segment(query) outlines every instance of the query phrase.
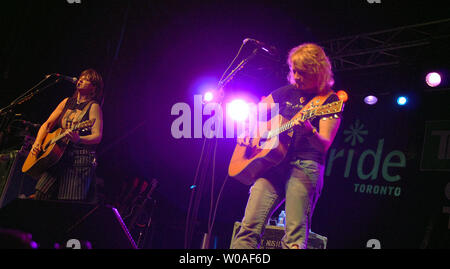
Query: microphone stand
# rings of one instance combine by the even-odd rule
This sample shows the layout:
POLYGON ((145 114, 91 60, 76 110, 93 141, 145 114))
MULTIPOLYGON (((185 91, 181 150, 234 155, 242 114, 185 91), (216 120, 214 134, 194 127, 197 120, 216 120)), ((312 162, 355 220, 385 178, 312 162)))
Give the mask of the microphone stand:
POLYGON ((222 91, 223 89, 223 87, 230 82, 239 71, 243 69, 243 68, 248 62, 250 60, 256 56, 259 49, 260 48, 255 48, 257 49, 254 49, 251 55, 241 61, 236 67, 236 68, 231 71, 230 74, 221 81, 219 82, 219 86, 222 91))
POLYGON ((30 89, 29 90, 18 97, 7 106, 1 109, 0 110, 0 115, 4 115, 3 114, 11 111, 12 109, 11 108, 19 104, 21 104, 27 101, 37 94, 41 91, 53 85, 58 83, 61 79, 62 78, 59 78, 55 81, 48 85, 42 88, 38 88, 38 86, 51 77, 51 75, 48 75, 42 80, 37 84, 30 89))
MULTIPOLYGON (((195 198, 195 205, 194 215, 192 218, 193 221, 197 218, 199 201, 200 201, 203 188, 203 184, 205 181, 206 176, 206 172, 209 166, 209 161, 212 160, 215 162, 216 148, 217 144, 217 136, 210 140, 207 146, 206 156, 204 158, 200 157, 199 163, 205 162, 203 165, 203 172, 201 176, 199 190, 200 195, 195 198), (211 154, 211 150, 213 150, 212 154, 212 158, 209 158, 211 154), (215 143, 214 149, 212 149, 212 144, 215 143)), ((235 76, 239 71, 241 71, 248 62, 257 55, 259 48, 255 48, 249 56, 241 61, 230 73, 230 74, 218 83, 220 96, 218 103, 219 106, 223 106, 222 105, 224 94, 224 88, 235 76)), ((211 236, 214 221, 213 217, 212 223, 208 223, 208 232, 204 233, 202 242, 201 249, 209 249, 211 236)), ((213 167, 212 176, 213 179, 212 182, 214 182, 214 169, 215 163, 212 164, 213 167)), ((208 137, 211 137, 212 131, 211 129, 208 137)), ((215 190, 213 185, 211 191, 215 190)), ((216 126, 214 126, 214 130, 216 130, 216 126)), ((217 199, 216 203, 220 202, 217 199)), ((208 139, 206 136, 204 139, 208 139)), ((206 142, 207 140, 203 141, 206 142)), ((194 195, 194 189, 193 192, 194 195)))
POLYGON ((4 136, 5 133, 4 133, 12 117, 12 113, 15 107, 20 104, 24 103, 29 100, 34 96, 39 93, 43 90, 52 86, 59 82, 62 78, 59 78, 55 81, 41 88, 37 87, 52 76, 53 75, 48 75, 42 80, 30 89, 18 97, 5 107, 0 109, 0 116, 2 119, 0 123, 0 134, 1 132, 4 136))

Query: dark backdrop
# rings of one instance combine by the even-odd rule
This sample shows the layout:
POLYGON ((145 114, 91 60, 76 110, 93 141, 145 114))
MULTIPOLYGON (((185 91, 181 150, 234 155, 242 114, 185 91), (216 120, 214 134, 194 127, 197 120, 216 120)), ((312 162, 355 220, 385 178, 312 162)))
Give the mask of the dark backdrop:
MULTIPOLYGON (((174 139, 171 134, 171 123, 177 117, 169 114, 173 105, 181 101, 193 106, 193 98, 204 81, 216 83, 235 55, 244 38, 255 38, 277 47, 280 53, 279 58, 260 54, 227 86, 226 93, 231 96, 234 92, 247 92, 258 98, 286 83, 286 56, 289 49, 303 42, 321 42, 336 38, 443 19, 448 16, 445 6, 437 2, 383 1, 379 4, 371 4, 364 0, 326 1, 95 1, 81 0, 81 4, 56 1, 9 1, 3 4, 1 17, 2 37, 0 70, 1 74, 1 107, 5 106, 49 74, 55 72, 77 77, 83 69, 91 67, 102 73, 105 82, 104 137, 99 149, 98 176, 105 181, 104 191, 109 202, 115 199, 123 181, 136 176, 159 179, 160 183, 156 193, 157 207, 148 248, 182 248, 188 203, 203 139, 174 139)), ((423 147, 426 121, 448 119, 445 101, 449 91, 424 91, 423 74, 429 66, 448 63, 448 51, 437 51, 425 46, 419 58, 410 59, 406 65, 336 73, 335 90, 346 90, 349 95, 343 122, 332 148, 336 154, 341 150, 343 155, 335 160, 325 179, 326 183, 315 214, 312 231, 329 237, 329 248, 365 248, 369 239, 378 239, 385 248, 413 248, 432 246, 426 242, 438 234, 433 246, 448 242, 447 215, 442 213, 448 201, 444 193, 448 171, 421 171, 419 166, 423 147), (406 165, 388 169, 388 174, 401 176, 397 182, 388 182, 383 178, 382 167, 385 157, 394 150, 405 157, 406 165), (363 174, 379 169, 374 179, 361 179, 356 168, 361 154, 369 149, 373 151, 361 165, 363 174), (380 94, 379 103, 374 108, 363 104, 361 99, 370 91, 380 94), (408 92, 411 97, 408 108, 397 108, 394 97, 401 92, 408 92), (400 190, 400 195, 374 194, 375 186, 400 190), (367 131, 362 142, 351 143, 351 135, 355 136, 358 128, 367 131), (345 177, 347 161, 351 149, 353 157, 345 177), (383 144, 382 152, 376 153, 381 139, 383 144), (377 169, 372 162, 381 161, 377 169)), ((220 202, 214 232, 219 248, 228 248, 234 222, 242 218, 249 188, 231 179, 226 185, 220 202)), ((41 124, 63 98, 72 94, 74 89, 69 82, 62 82, 43 91, 27 102, 16 107, 14 111, 22 119, 41 124)), ((218 144, 214 198, 224 180, 234 144, 234 139, 220 139, 218 144)), ((198 248, 208 220, 210 197, 208 180, 205 186, 192 246, 198 248)), ((5 152, 20 145, 20 136, 16 139, 14 127, 8 143, 3 145, 5 152)), ((245 56, 252 51, 247 47, 241 53, 245 56)), ((401 162, 394 156, 391 162, 401 162)))

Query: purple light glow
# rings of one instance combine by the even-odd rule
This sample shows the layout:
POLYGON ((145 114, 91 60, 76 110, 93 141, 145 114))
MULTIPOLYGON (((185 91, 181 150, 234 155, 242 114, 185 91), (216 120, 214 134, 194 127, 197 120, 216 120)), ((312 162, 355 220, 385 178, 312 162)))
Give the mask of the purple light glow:
POLYGON ((205 93, 204 96, 204 100, 205 102, 209 102, 213 100, 214 96, 214 94, 210 91, 209 91, 205 93))
POLYGON ((37 249, 38 248, 38 244, 34 241, 31 241, 30 243, 30 247, 33 249, 37 249))
POLYGON ((377 97, 370 95, 368 97, 367 95, 364 99, 364 102, 369 105, 373 105, 377 103, 378 100, 377 97))
POLYGON ((428 73, 426 77, 426 81, 427 85, 431 87, 435 87, 439 85, 441 82, 441 75, 439 73, 435 72, 430 72, 432 73, 428 73))
POLYGON ((240 99, 236 99, 231 102, 227 105, 227 113, 233 120, 238 121, 243 121, 247 119, 249 115, 249 106, 245 101, 240 99))

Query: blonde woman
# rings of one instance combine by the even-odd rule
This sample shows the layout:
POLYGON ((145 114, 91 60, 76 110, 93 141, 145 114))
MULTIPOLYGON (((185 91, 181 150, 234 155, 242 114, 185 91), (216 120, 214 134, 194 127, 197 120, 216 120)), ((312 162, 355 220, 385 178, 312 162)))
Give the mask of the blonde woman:
MULTIPOLYGON (((323 185, 323 175, 326 154, 334 139, 340 124, 341 118, 340 113, 330 116, 314 119, 294 128, 294 133, 292 142, 285 160, 255 181, 251 188, 249 197, 240 229, 236 234, 231 247, 236 249, 245 248, 259 248, 265 225, 274 211, 285 202, 286 219, 285 228, 285 234, 282 240, 282 247, 292 249, 307 249, 308 234, 311 226, 311 219, 315 205, 321 193, 323 185)), ((279 104, 279 113, 286 118, 290 119, 316 96, 322 96, 325 104, 340 100, 331 88, 334 82, 330 62, 323 49, 318 45, 311 43, 306 43, 293 48, 289 53, 287 61, 290 69, 288 77, 289 85, 280 88, 272 92, 263 102, 279 104)), ((237 140, 242 145, 249 145, 249 137, 237 140)))

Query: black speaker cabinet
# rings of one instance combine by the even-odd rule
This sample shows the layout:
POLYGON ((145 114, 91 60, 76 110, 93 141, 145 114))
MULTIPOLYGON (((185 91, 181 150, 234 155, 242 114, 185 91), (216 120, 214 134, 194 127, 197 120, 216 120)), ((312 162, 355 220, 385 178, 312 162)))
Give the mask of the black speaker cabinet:
MULTIPOLYGON (((281 240, 284 235, 284 227, 275 226, 271 225, 266 225, 265 232, 261 241, 260 249, 282 249, 281 240)), ((307 249, 326 249, 327 241, 327 237, 316 234, 310 231, 308 239, 307 249)), ((241 226, 241 222, 235 222, 234 225, 231 243, 230 246, 232 245, 235 235, 239 230, 241 226)))
POLYGON ((27 197, 34 193, 37 181, 31 177, 26 174, 21 172, 22 166, 28 154, 28 151, 20 149, 22 150, 15 150, 5 153, 0 154, 0 208, 3 207, 12 201, 17 198, 27 197))
POLYGON ((72 242, 89 242, 93 249, 133 249, 137 248, 135 243, 132 238, 120 215, 116 209, 110 206, 96 205, 84 203, 80 203, 57 201, 40 201, 24 199, 16 199, 0 210, 0 228, 14 229, 32 234, 33 240, 39 244, 39 248, 55 248, 56 243, 63 247, 71 247, 72 242))

